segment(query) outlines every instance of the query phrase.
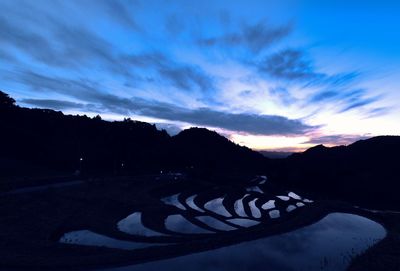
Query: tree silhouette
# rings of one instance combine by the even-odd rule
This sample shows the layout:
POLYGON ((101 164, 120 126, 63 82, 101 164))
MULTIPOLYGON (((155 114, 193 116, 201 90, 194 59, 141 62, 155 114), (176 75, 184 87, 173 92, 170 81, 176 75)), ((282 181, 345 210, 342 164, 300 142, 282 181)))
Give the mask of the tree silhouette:
POLYGON ((191 129, 178 136, 172 137, 165 131, 159 131, 155 125, 126 118, 122 121, 105 121, 99 116, 94 117, 65 115, 61 112, 47 109, 33 109, 15 106, 15 101, 5 93, 1 93, 0 122, 1 131, 0 136, 0 142, 8 142, 0 146, 0 176, 12 176, 18 174, 29 176, 28 167, 43 168, 43 171, 74 172, 82 166, 86 175, 118 174, 122 165, 124 174, 133 174, 166 171, 183 171, 192 167, 201 174, 208 176, 212 173, 227 172, 256 172, 263 171, 268 160, 260 154, 239 146, 214 132, 203 129, 191 129), (5 170, 1 161, 14 161, 13 166, 5 170), (23 164, 28 166, 25 173, 23 164))
POLYGON ((7 94, 1 91, 0 92, 0 107, 7 108, 13 107, 16 106, 16 101, 7 94))

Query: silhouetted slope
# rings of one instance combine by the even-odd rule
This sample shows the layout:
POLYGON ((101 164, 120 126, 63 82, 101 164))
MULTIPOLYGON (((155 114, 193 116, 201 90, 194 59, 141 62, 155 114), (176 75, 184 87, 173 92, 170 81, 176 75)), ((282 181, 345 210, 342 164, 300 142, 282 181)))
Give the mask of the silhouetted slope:
POLYGON ((285 159, 267 159, 259 153, 233 143, 221 135, 206 129, 194 128, 183 131, 172 138, 166 132, 157 130, 154 125, 130 120, 108 122, 98 117, 94 118, 66 115, 56 111, 44 109, 32 109, 17 107, 13 99, 0 91, 0 176, 28 176, 34 173, 41 175, 52 174, 59 172, 71 173, 79 169, 88 174, 125 174, 151 172, 162 170, 187 170, 201 176, 212 176, 213 180, 227 182, 229 178, 218 178, 223 174, 229 173, 236 176, 243 174, 268 174, 271 179, 280 184, 312 193, 317 197, 330 198, 340 198, 355 202, 367 202, 376 204, 400 206, 399 190, 400 186, 400 137, 392 136, 385 136, 359 141, 346 147, 342 146, 330 148, 319 145, 304 152, 294 154, 285 159))
POLYGON ((83 116, 67 116, 59 112, 50 110, 17 108, 9 109, 0 109, 0 123, 2 130, 0 137, 2 144, 2 149, 0 155, 3 159, 11 158, 23 161, 29 161, 34 164, 54 169, 71 171, 81 168, 85 170, 114 171, 120 171, 126 169, 147 169, 158 168, 161 160, 161 155, 169 139, 168 133, 158 130, 150 124, 128 120, 120 122, 109 122, 98 119, 93 119, 83 116))
POLYGON ((294 153, 292 152, 273 151, 259 151, 259 153, 260 153, 264 156, 271 159, 281 159, 289 157, 289 156, 294 153))
POLYGON ((157 130, 155 126, 147 123, 129 120, 109 122, 103 120, 99 117, 91 118, 84 116, 73 116, 46 109, 31 109, 15 106, 15 101, 0 91, 0 125, 1 129, 0 138, 0 176, 21 176, 31 174, 33 169, 41 172, 73 172, 79 169, 86 173, 95 174, 111 173, 118 174, 148 172, 163 170, 181 170, 193 166, 197 170, 208 172, 216 172, 234 170, 238 172, 244 172, 263 169, 267 159, 247 148, 239 146, 214 132, 203 129, 189 129, 172 138, 164 131, 157 130))
POLYGON ((375 205, 381 203, 384 205, 392 204, 400 207, 400 198, 399 194, 400 182, 400 136, 380 136, 364 140, 358 141, 348 146, 343 146, 328 148, 321 145, 311 148, 304 152, 292 155, 280 163, 274 175, 275 180, 293 187, 312 192, 317 196, 335 198, 341 198, 355 202, 369 202, 375 205))
POLYGON ((260 154, 246 147, 240 146, 232 142, 226 138, 213 131, 202 128, 193 128, 182 131, 172 138, 172 146, 175 151, 178 165, 183 165, 196 168, 206 172, 211 171, 222 171, 234 173, 245 171, 250 171, 254 173, 261 172, 265 170, 268 160, 260 154))

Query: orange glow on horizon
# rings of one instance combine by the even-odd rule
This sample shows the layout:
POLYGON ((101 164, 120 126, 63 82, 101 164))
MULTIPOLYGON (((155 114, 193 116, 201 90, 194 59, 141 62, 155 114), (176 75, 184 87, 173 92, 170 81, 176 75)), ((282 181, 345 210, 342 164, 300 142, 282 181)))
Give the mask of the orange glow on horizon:
POLYGON ((229 138, 234 142, 238 144, 243 145, 255 150, 262 151, 262 150, 269 151, 297 152, 301 152, 315 145, 315 144, 306 143, 311 139, 306 136, 287 137, 285 136, 271 136, 236 134, 232 134, 229 138))

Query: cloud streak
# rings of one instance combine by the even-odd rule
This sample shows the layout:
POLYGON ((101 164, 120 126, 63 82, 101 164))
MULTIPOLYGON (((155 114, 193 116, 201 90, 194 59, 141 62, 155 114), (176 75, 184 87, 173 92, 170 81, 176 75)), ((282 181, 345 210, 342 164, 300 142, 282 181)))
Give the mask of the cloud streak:
POLYGON ((188 109, 184 107, 178 106, 172 104, 137 98, 124 98, 102 92, 95 83, 87 81, 57 78, 52 78, 30 72, 17 74, 17 79, 29 85, 33 88, 46 91, 54 91, 60 94, 86 102, 84 103, 73 103, 66 101, 58 101, 46 99, 24 99, 22 102, 41 107, 50 107, 56 109, 79 109, 83 111, 91 111, 112 113, 128 115, 135 114, 167 120, 184 122, 202 126, 216 127, 233 131, 264 135, 287 135, 302 134, 317 128, 317 127, 307 125, 300 120, 291 119, 281 116, 244 113, 232 113, 205 108, 188 109))
MULTIPOLYGON (((380 100, 381 96, 368 97, 369 90, 365 88, 354 89, 352 86, 360 76, 360 72, 353 72, 334 74, 328 74, 317 71, 312 62, 307 56, 304 51, 296 49, 286 49, 270 55, 260 61, 253 63, 258 73, 262 76, 279 80, 283 82, 287 85, 296 85, 305 90, 312 89, 310 96, 305 102, 303 106, 314 105, 336 104, 337 108, 337 113, 343 113, 372 104, 380 100)), ((292 96, 288 87, 280 87, 270 89, 271 94, 278 97, 285 106, 300 101, 292 96)))
POLYGON ((354 143, 356 141, 369 138, 369 136, 357 135, 329 135, 325 136, 318 136, 312 137, 309 141, 302 143, 305 144, 313 144, 320 145, 318 144, 333 145, 337 146, 340 145, 346 145, 354 143))
MULTIPOLYGON (((21 24, 20 19, 11 16, 8 18, 0 16, 0 44, 11 50, 16 49, 30 57, 39 63, 44 64, 53 69, 76 70, 81 70, 95 69, 123 79, 130 83, 143 84, 149 84, 148 73, 154 78, 149 82, 160 82, 184 91, 208 92, 217 90, 214 77, 208 74, 201 67, 191 64, 181 63, 160 52, 124 52, 94 32, 81 25, 77 26, 68 25, 58 20, 52 15, 48 14, 39 19, 41 24, 50 25, 48 33, 32 29, 21 24)), ((103 8, 110 10, 111 15, 118 10, 123 10, 122 3, 118 2, 100 1, 103 8)), ((123 20, 127 26, 133 27, 134 22, 127 22, 126 14, 122 13, 119 20, 123 20)), ((9 55, 4 50, 3 55, 9 55)))
MULTIPOLYGON (((233 10, 246 5, 191 4, 186 6, 179 2, 157 3, 158 11, 154 13, 154 4, 148 1, 124 0, 91 0, 51 1, 43 0, 19 2, 4 0, 0 2, 0 65, 0 87, 26 104, 63 110, 73 110, 82 112, 109 113, 122 116, 139 115, 158 119, 174 124, 214 127, 245 134, 266 135, 301 135, 318 132, 319 126, 308 125, 306 121, 321 120, 317 115, 327 113, 328 117, 321 121, 321 125, 329 125, 329 114, 359 115, 361 119, 389 114, 392 108, 362 82, 362 72, 356 71, 329 73, 319 68, 310 50, 292 24, 266 21, 264 11, 257 14, 233 10), (211 15, 205 19, 204 14, 211 15)), ((331 66, 325 70, 337 70, 338 66, 331 66)))
POLYGON ((250 50, 254 53, 259 53, 264 49, 286 37, 291 32, 292 26, 288 25, 277 27, 270 25, 268 25, 264 22, 259 22, 255 24, 244 24, 235 31, 218 36, 210 37, 196 40, 199 45, 207 47, 219 46, 231 48, 236 47, 243 47, 250 50))
POLYGON ((43 108, 47 108, 59 110, 70 109, 81 109, 85 107, 85 105, 81 103, 72 102, 68 101, 57 100, 49 99, 21 99, 19 102, 30 105, 32 105, 43 108))
POLYGON ((166 120, 183 122, 201 126, 220 128, 232 131, 249 133, 259 135, 297 135, 306 133, 317 128, 317 127, 304 124, 301 120, 295 120, 280 116, 268 115, 244 114, 236 114, 220 111, 216 111, 208 108, 188 109, 165 103, 157 103, 153 101, 149 101, 137 99, 121 99, 115 96, 104 96, 101 104, 82 104, 63 101, 34 99, 29 99, 21 100, 21 102, 35 106, 44 107, 50 107, 56 109, 79 109, 85 111, 90 111, 97 107, 99 111, 110 113, 120 113, 142 115, 166 120), (115 109, 118 105, 118 110, 115 109))
POLYGON ((267 57, 261 61, 257 63, 257 67, 260 73, 266 74, 273 77, 280 79, 293 80, 309 80, 318 78, 324 75, 315 72, 315 71, 310 60, 306 59, 302 51, 290 49, 287 49, 271 55, 267 57))

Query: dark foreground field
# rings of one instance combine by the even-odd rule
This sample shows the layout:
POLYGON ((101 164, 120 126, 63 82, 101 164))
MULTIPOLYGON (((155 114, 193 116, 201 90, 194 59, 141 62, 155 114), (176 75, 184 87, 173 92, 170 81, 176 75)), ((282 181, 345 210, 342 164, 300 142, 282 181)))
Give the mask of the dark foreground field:
MULTIPOLYGON (((22 192, 14 194, 3 194, 0 198, 0 230, 0 266, 5 270, 13 269, 30 270, 61 270, 94 269, 140 263, 179 256, 201 251, 205 251, 229 245, 291 231, 316 222, 331 212, 345 212, 361 215, 384 225, 387 231, 386 238, 353 261, 350 270, 399 270, 400 249, 399 241, 400 217, 399 213, 381 212, 371 212, 355 208, 339 202, 318 201, 301 208, 289 216, 284 215, 276 220, 267 220, 260 218, 261 224, 237 231, 233 234, 222 232, 212 235, 189 235, 169 234, 157 221, 157 217, 163 217, 167 214, 183 212, 174 207, 162 204, 159 198, 181 191, 183 196, 189 195, 195 191, 199 194, 197 201, 200 205, 211 198, 230 192, 224 204, 228 211, 243 189, 243 185, 218 186, 202 181, 174 181, 156 180, 154 175, 114 179, 99 179, 56 188, 45 188, 32 192, 22 192), (152 243, 164 243, 164 246, 149 247, 133 251, 59 243, 58 240, 67 232, 84 229, 122 240, 152 243), (148 214, 146 224, 168 234, 159 237, 143 237, 130 235, 118 230, 116 226, 118 221, 135 211, 139 211, 148 214)), ((249 191, 250 197, 260 196, 260 201, 266 200, 274 194, 261 195, 257 192, 249 191)), ((278 188, 266 186, 264 190, 275 189, 274 193, 281 192, 278 188)), ((284 208, 286 203, 277 203, 279 208, 284 208)))

